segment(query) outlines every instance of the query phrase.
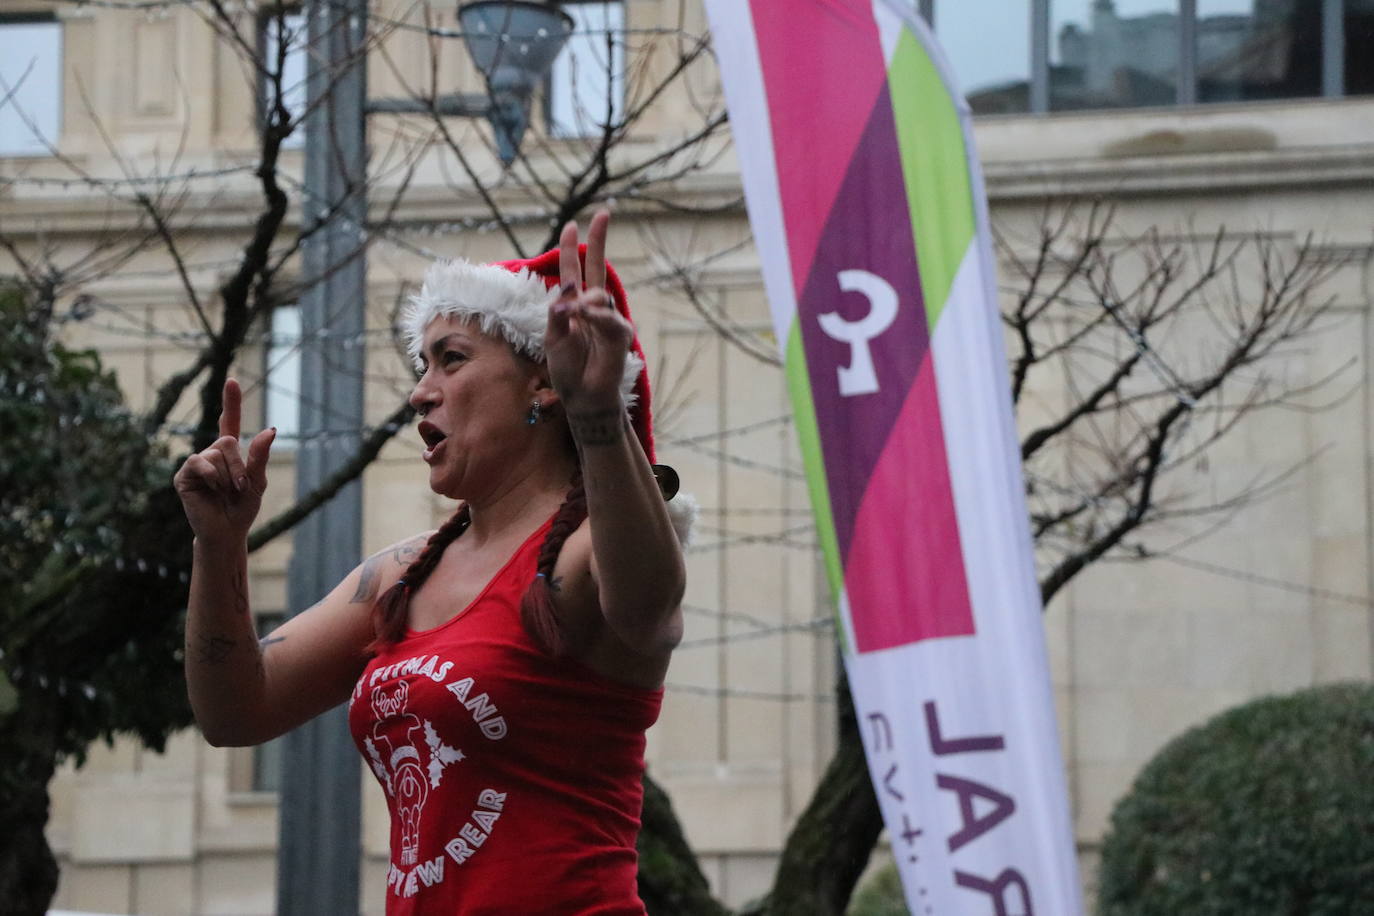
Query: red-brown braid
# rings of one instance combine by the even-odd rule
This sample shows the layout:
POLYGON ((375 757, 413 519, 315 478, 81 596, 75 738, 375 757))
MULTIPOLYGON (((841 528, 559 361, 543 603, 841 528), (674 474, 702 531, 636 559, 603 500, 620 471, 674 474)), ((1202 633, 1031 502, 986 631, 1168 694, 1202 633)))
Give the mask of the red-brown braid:
POLYGON ((407 628, 410 596, 421 587, 436 567, 445 549, 466 530, 470 522, 470 510, 465 502, 429 539, 424 548, 394 585, 378 596, 371 611, 375 636, 367 651, 374 654, 403 639, 407 628))
POLYGON ((572 647, 558 620, 554 596, 554 567, 566 539, 580 526, 587 516, 586 495, 579 467, 572 480, 570 491, 560 507, 542 544, 536 562, 536 575, 522 597, 521 606, 521 621, 527 633, 548 654, 558 658, 568 654, 572 647))

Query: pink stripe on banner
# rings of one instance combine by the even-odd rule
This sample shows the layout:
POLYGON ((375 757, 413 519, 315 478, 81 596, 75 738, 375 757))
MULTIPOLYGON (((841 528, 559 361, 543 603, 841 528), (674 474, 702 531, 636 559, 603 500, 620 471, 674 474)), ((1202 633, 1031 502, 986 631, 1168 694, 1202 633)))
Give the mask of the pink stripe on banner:
POLYGON ((751 0, 754 27, 767 96, 780 195, 789 241, 794 290, 800 294, 810 274, 812 262, 829 213, 886 78, 884 56, 869 0, 751 0))
POLYGON ((972 635, 975 631, 945 451, 933 359, 927 358, 922 364, 871 477, 857 516, 844 574, 858 653, 898 647, 930 638, 972 635))

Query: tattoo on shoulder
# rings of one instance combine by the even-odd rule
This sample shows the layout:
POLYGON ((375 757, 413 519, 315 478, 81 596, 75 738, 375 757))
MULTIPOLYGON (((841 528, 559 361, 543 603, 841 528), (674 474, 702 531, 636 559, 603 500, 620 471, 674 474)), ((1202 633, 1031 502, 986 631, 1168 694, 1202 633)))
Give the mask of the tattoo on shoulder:
POLYGON ((428 538, 422 535, 372 555, 362 564, 358 586, 350 599, 350 604, 370 603, 376 598, 379 591, 381 574, 388 561, 403 567, 408 566, 423 550, 428 538))
POLYGON ((221 664, 227 660, 236 644, 235 640, 219 635, 200 635, 197 647, 200 661, 207 664, 221 664))
POLYGON ((258 644, 260 648, 264 649, 270 645, 284 641, 286 637, 284 636, 267 636, 259 639, 258 644))

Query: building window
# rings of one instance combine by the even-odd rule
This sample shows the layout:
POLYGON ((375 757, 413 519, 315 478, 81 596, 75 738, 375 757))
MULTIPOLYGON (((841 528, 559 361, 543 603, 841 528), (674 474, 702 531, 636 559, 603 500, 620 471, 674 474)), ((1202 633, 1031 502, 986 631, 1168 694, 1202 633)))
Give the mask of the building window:
POLYGON ((295 448, 298 442, 300 431, 300 414, 299 405, 301 374, 301 309, 297 303, 280 304, 272 309, 267 341, 264 372, 264 426, 276 426, 277 434, 274 446, 280 448, 295 448))
POLYGON ((1031 76, 1030 43, 1030 9, 1025 0, 986 0, 982 3, 943 3, 939 5, 934 24, 937 37, 949 60, 959 86, 975 114, 1000 114, 1030 111, 1029 89, 1031 76))
POLYGON ((0 101, 0 156, 31 156, 49 154, 49 145, 57 142, 61 128, 62 98, 62 32, 60 24, 50 15, 0 16, 0 101))
POLYGON ((563 3, 562 8, 574 19, 573 33, 555 61, 550 74, 547 101, 549 135, 560 138, 586 137, 600 134, 605 123, 615 124, 623 117, 625 88, 624 2, 589 2, 563 3))
POLYGON ((975 114, 1058 111, 1314 97, 1338 97, 1374 94, 1374 0, 990 0, 982 4, 957 3, 952 0, 920 0, 919 9, 929 19, 975 114))
POLYGON ((1374 95, 1374 0, 1345 0, 1342 28, 1343 36, 1343 71, 1344 91, 1346 95, 1374 95))
MULTIPOLYGON (((285 48, 285 55, 280 64, 282 101, 297 127, 283 142, 283 148, 301 148, 304 144, 304 127, 299 122, 307 108, 307 55, 309 39, 306 14, 299 6, 265 7, 260 11, 258 21, 258 46, 261 50, 264 71, 277 72, 280 49, 285 48)), ((275 85, 264 72, 260 72, 258 94, 259 124, 265 124, 276 94, 275 85)))
POLYGON ((1171 105, 1177 101, 1180 52, 1178 4, 1173 0, 1124 0, 1118 3, 1101 0, 1057 0, 1051 4, 1050 109, 1055 110, 1171 105))
POLYGON ((1281 0, 1277 2, 1255 2, 1251 0, 1199 0, 1197 33, 1198 99, 1202 103, 1316 96, 1322 94, 1322 3, 1309 0, 1281 0))

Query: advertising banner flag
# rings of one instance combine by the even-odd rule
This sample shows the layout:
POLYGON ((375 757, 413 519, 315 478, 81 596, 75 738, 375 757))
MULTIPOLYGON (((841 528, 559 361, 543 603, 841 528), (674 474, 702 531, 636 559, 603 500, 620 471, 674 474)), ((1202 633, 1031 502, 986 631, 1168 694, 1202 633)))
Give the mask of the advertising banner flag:
POLYGON ((970 113, 926 24, 901 0, 706 0, 747 201, 790 391, 848 675, 871 773, 912 914, 1074 915, 1082 911, 993 273, 985 194, 972 141, 970 113))

